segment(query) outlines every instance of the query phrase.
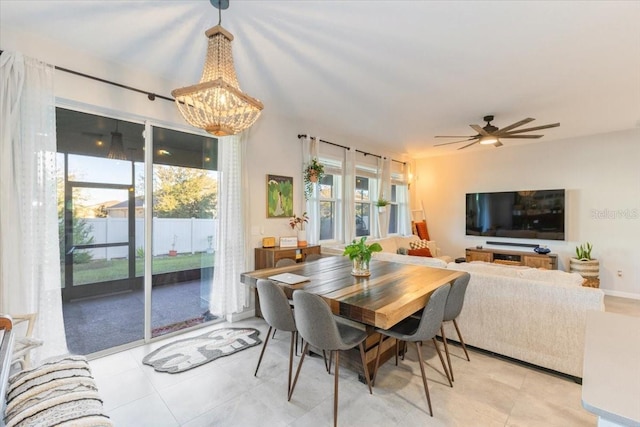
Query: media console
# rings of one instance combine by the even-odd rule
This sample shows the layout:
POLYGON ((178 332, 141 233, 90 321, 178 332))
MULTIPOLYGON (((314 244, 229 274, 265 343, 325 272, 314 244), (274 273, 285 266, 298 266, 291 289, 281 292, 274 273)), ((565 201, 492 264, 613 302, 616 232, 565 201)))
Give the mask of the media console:
POLYGON ((558 269, 558 262, 556 254, 538 254, 534 252, 510 251, 512 250, 466 248, 466 262, 477 261, 481 261, 500 264, 525 266, 529 267, 556 270, 558 269))

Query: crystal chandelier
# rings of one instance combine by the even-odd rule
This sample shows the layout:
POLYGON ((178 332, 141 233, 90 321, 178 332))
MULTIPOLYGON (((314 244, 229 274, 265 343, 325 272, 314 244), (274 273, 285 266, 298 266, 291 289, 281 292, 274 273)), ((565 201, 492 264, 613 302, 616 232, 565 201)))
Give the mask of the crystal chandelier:
POLYGON ((219 24, 204 32, 208 39, 208 45, 203 72, 199 83, 194 85, 173 90, 171 93, 180 112, 187 122, 216 136, 235 135, 251 127, 260 115, 263 105, 260 101, 245 94, 240 89, 233 62, 231 50, 231 42, 234 36, 221 26, 221 9, 228 7, 228 1, 211 0, 212 4, 219 9, 219 24))

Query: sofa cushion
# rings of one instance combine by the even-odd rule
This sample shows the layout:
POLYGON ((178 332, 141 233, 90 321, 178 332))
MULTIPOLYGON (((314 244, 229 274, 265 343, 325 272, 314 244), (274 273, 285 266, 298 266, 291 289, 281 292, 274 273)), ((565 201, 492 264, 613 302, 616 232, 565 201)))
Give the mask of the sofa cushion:
POLYGON ((584 280, 580 274, 576 273, 570 273, 559 270, 550 270, 531 268, 518 270, 518 277, 528 280, 540 281, 560 285, 581 286, 584 280))
POLYGON ((424 257, 405 255, 393 254, 382 252, 378 252, 373 254, 373 259, 377 259, 377 260, 394 262, 404 264, 418 265, 422 265, 430 267, 442 268, 446 268, 447 262, 439 258, 428 257, 424 257))
POLYGON ((434 256, 431 253, 430 249, 427 246, 426 248, 414 249, 409 249, 407 254, 410 255, 415 256, 430 257, 434 256))
POLYGON ((530 269, 529 267, 521 266, 513 266, 491 263, 480 261, 473 261, 471 262, 457 263, 453 262, 448 264, 447 268, 455 270, 487 274, 492 275, 496 275, 510 277, 519 277, 518 272, 524 269, 530 269))
POLYGON ((382 251, 385 252, 393 253, 393 254, 397 253, 398 248, 395 237, 386 237, 388 238, 374 239, 376 240, 367 241, 367 243, 372 243, 376 242, 379 243, 382 248, 382 251))

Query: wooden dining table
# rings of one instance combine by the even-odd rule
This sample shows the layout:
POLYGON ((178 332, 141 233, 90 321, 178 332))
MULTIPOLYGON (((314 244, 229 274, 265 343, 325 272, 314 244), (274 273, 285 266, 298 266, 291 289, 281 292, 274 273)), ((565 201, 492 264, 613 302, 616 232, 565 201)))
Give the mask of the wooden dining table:
MULTIPOLYGON (((312 261, 284 267, 258 270, 241 274, 242 283, 254 287, 259 279, 267 279, 271 276, 282 273, 291 273, 304 276, 309 280, 293 285, 280 283, 289 299, 295 290, 300 289, 319 295, 326 301, 335 315, 363 324, 369 333, 367 344, 367 365, 374 362, 378 336, 373 329, 377 328, 388 329, 408 317, 425 307, 432 292, 439 287, 452 282, 464 273, 458 271, 417 265, 403 264, 372 259, 370 263, 371 276, 359 277, 351 275, 352 264, 348 257, 338 256, 331 256, 312 261)), ((389 353, 396 341, 387 340, 383 349, 383 353, 389 353)), ((388 359, 390 354, 385 354, 382 359, 388 359)), ((358 365, 357 356, 354 361, 358 365)))

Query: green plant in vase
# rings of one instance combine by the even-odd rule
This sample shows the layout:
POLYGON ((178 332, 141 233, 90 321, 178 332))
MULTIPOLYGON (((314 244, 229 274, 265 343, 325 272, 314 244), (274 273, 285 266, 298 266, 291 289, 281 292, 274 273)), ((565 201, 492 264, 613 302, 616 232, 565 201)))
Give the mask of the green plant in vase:
POLYGON ((358 241, 354 239, 351 244, 347 245, 344 250, 343 256, 349 256, 349 258, 353 264, 351 274, 355 276, 370 276, 369 263, 373 253, 382 251, 382 248, 378 242, 367 245, 366 242, 367 237, 364 236, 358 241))

